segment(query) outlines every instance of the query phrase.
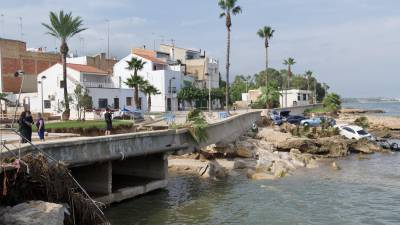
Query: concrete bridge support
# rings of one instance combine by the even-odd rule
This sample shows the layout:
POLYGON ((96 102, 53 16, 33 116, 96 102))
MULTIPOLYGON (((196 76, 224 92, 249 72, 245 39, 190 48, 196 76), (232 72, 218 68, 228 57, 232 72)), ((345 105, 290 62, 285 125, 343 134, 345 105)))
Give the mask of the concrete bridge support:
POLYGON ((111 160, 107 162, 97 163, 91 165, 73 168, 71 168, 72 173, 74 176, 87 191, 94 194, 99 195, 109 195, 112 191, 112 167, 111 160))

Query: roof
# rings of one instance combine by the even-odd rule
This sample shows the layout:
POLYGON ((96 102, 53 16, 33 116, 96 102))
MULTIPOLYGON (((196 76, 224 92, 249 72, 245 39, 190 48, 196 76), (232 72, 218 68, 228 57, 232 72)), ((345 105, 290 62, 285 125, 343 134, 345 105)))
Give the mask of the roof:
POLYGON ((150 61, 154 63, 166 65, 167 63, 164 61, 160 59, 153 56, 148 55, 136 52, 136 53, 133 54, 136 55, 140 57, 150 61))
POLYGON ((67 63, 67 67, 71 69, 75 70, 79 72, 89 73, 101 75, 108 75, 108 72, 104 71, 92 66, 85 65, 79 64, 67 63))

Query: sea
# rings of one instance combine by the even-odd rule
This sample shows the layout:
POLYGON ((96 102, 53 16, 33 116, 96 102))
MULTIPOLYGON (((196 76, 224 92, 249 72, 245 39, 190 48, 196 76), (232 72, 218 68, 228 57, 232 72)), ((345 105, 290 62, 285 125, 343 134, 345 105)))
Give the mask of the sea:
MULTIPOLYGON (((329 163, 324 163, 318 168, 297 170, 288 177, 276 180, 254 181, 247 179, 245 175, 229 177, 221 180, 205 180, 192 175, 184 174, 170 174, 168 187, 112 206, 105 211, 112 225, 144 224, 149 225, 182 225, 197 224, 206 225, 233 224, 256 225, 356 225, 360 224, 381 225, 400 225, 400 153, 392 154, 374 154, 361 159, 355 156, 337 160, 340 170, 333 170, 329 163)), ((400 102, 344 102, 344 107, 372 109, 381 109, 386 112, 381 115, 400 116, 400 102)))

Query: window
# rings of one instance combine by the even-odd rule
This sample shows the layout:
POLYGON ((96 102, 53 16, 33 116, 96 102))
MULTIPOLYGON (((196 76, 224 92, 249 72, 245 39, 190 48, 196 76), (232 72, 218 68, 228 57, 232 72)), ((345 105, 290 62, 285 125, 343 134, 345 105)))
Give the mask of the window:
POLYGON ((343 129, 349 132, 354 133, 355 133, 351 128, 345 127, 343 129))
POLYGON ((368 133, 367 132, 363 130, 360 130, 356 132, 360 135, 367 135, 368 133))
POLYGON ((297 100, 300 101, 301 99, 301 97, 300 93, 298 93, 297 100))
POLYGON ((61 80, 60 83, 60 88, 64 88, 65 87, 65 83, 64 80, 61 80))
POLYGON ((306 101, 307 99, 307 94, 303 94, 303 101, 306 101))
POLYGON ((114 109, 119 109, 119 98, 114 98, 114 109))
POLYGON ((128 106, 132 106, 132 97, 126 97, 126 105, 128 106))
POLYGON ((44 100, 43 105, 44 103, 44 108, 46 109, 50 109, 51 107, 51 101, 49 100, 44 100))
POLYGON ((108 99, 99 99, 98 102, 98 108, 107 108, 108 106, 108 99))

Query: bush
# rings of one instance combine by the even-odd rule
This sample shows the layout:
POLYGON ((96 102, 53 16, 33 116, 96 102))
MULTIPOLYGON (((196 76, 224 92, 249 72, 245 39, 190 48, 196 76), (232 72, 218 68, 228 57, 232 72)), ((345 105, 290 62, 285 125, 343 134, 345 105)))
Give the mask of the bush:
POLYGON ((197 109, 194 109, 190 111, 187 116, 187 121, 191 121, 196 120, 194 119, 198 117, 201 116, 201 112, 202 114, 201 110, 197 109))
POLYGON ((358 118, 354 121, 354 124, 363 128, 366 129, 369 127, 369 122, 367 117, 363 116, 358 118))
POLYGON ((341 109, 341 99, 339 95, 335 93, 329 93, 323 100, 323 104, 324 108, 328 109, 328 110, 336 112, 341 109))

